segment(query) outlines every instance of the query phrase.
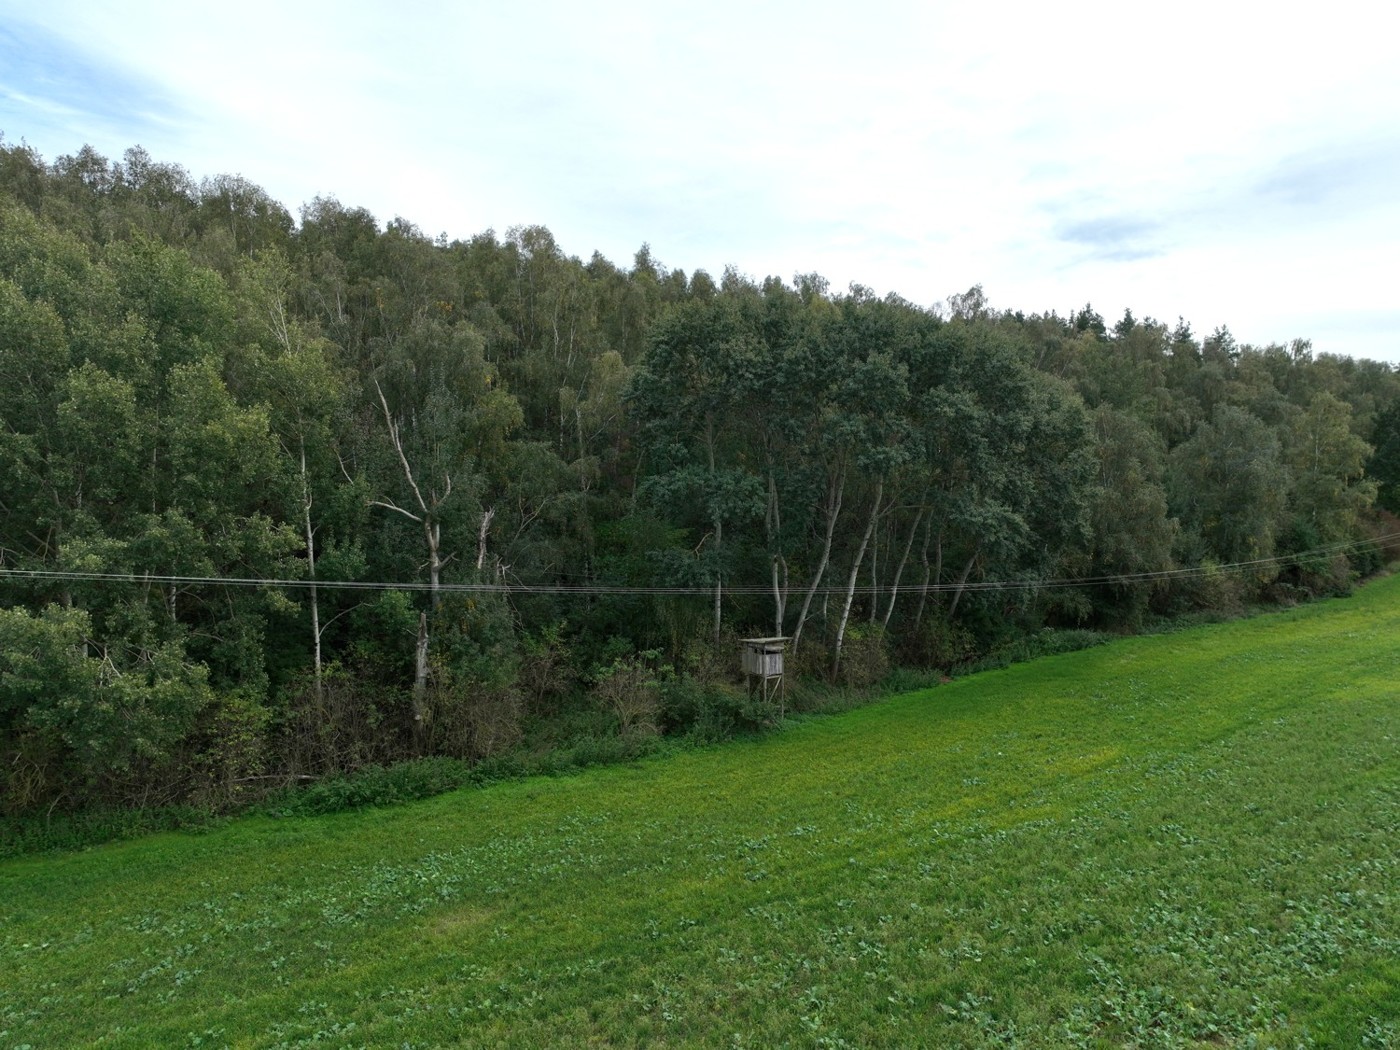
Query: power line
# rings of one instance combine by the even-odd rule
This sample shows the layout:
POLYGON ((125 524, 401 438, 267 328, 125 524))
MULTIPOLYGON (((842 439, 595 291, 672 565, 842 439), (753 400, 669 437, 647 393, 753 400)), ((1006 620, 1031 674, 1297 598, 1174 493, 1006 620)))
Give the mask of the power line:
MULTIPOLYGON (((1336 543, 1286 555, 1227 563, 1081 578, 1023 579, 899 585, 901 593, 989 592, 1064 589, 1161 582, 1282 565, 1309 558, 1334 556, 1364 547, 1400 540, 1400 532, 1372 539, 1336 543)), ((433 592, 431 583, 415 581, 344 581, 317 579, 250 578, 150 573, 113 573, 0 567, 0 580, 102 583, 195 587, 210 586, 309 590, 433 592)), ((641 596, 709 596, 714 594, 714 584, 687 586, 657 586, 507 582, 440 583, 436 589, 438 593, 641 596)), ((772 585, 736 584, 722 587, 726 595, 771 595, 772 585)), ((889 593, 891 585, 856 585, 854 593, 864 595, 889 593)), ((848 593, 845 586, 829 585, 816 588, 815 594, 835 595, 848 593)))

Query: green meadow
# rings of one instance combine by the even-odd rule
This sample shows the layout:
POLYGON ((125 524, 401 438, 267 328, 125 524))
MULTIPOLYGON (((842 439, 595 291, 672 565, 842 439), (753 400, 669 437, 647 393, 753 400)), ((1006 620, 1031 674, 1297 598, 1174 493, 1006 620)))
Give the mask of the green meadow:
POLYGON ((412 805, 313 818, 247 818, 201 834, 171 833, 79 852, 0 863, 0 1046, 468 1046, 1393 1047, 1400 1037, 1400 576, 1340 599, 1246 621, 1121 642, 977 675, 837 716, 795 722, 767 737, 615 767, 467 790, 412 805))

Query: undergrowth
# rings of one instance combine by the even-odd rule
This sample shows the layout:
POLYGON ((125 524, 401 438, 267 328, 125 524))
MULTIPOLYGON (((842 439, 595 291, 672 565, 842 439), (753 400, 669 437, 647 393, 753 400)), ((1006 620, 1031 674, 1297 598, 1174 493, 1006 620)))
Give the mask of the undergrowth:
MULTIPOLYGON (((564 775, 595 766, 632 761, 650 755, 707 746, 770 731, 780 723, 775 706, 756 701, 741 687, 677 676, 662 683, 660 705, 665 735, 620 735, 613 724, 590 705, 568 704, 527 726, 523 741, 509 752, 475 761, 433 755, 386 765, 373 764, 308 783, 293 781, 273 786, 241 810, 283 816, 324 814, 411 802, 468 786, 481 786, 538 775, 564 775)), ((877 684, 862 686, 789 675, 784 711, 787 716, 824 716, 848 711, 887 697, 948 682, 952 676, 960 677, 1102 645, 1122 636, 1094 630, 1046 628, 1032 634, 1014 637, 945 670, 893 666, 877 684)), ((233 814, 188 805, 0 817, 0 858, 86 848, 160 831, 217 826, 233 814)), ((1259 606, 1226 615, 1212 612, 1184 615, 1145 624, 1138 636, 1167 634, 1277 612, 1276 607, 1259 606)))

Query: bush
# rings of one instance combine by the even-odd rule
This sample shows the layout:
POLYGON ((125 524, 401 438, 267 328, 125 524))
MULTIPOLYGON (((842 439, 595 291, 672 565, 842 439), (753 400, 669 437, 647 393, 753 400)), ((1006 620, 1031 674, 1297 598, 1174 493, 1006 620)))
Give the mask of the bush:
POLYGON ((900 654, 902 661, 916 667, 949 670, 963 664, 974 657, 977 649, 976 641, 972 633, 958 623, 948 621, 939 616, 934 616, 915 629, 907 632, 900 654))
POLYGON ((319 692, 310 678, 299 679, 285 694, 283 718, 279 734, 287 768, 294 774, 328 775, 343 774, 365 766, 390 762, 403 742, 395 707, 403 708, 402 697, 376 688, 367 678, 355 676, 334 664, 325 667, 319 692))
POLYGON ((220 812, 234 811, 254 794, 265 770, 267 711, 256 699, 234 693, 221 696, 203 713, 199 730, 191 742, 193 755, 189 762, 192 775, 187 797, 198 807, 220 812))
POLYGON ((266 809, 280 816, 325 814, 372 806, 388 805, 435 796, 476 781, 481 777, 467 762, 449 757, 433 757, 398 763, 388 766, 369 766, 350 774, 321 781, 301 789, 291 789, 267 804, 266 809))
POLYGON ((1237 617, 1243 613, 1250 584, 1240 572, 1223 569, 1210 559, 1201 563, 1201 573, 1180 579, 1175 588, 1176 612, 1207 612, 1220 619, 1237 617))
POLYGON ((1400 560, 1400 517, 1382 509, 1374 508, 1362 521, 1360 530, 1367 540, 1357 547, 1349 558, 1352 571, 1361 578, 1374 576, 1400 560))
POLYGON ((179 759, 203 712, 215 702, 205 666, 188 661, 179 643, 130 650, 91 647, 92 624, 87 612, 50 606, 37 616, 22 609, 0 609, 0 758, 5 761, 6 808, 14 812, 14 797, 33 807, 56 802, 97 804, 134 800, 123 793, 135 774, 145 778, 142 795, 179 796, 179 759))
POLYGON ((217 825, 223 821, 208 811, 190 806, 167 806, 150 808, 92 809, 75 813, 31 814, 22 817, 0 818, 0 859, 52 851, 81 849, 162 831, 200 829, 217 825))
POLYGON ((677 668, 687 676, 707 685, 726 683, 735 684, 741 676, 740 645, 738 636, 731 627, 725 626, 718 642, 709 637, 693 639, 683 649, 677 661, 677 668))
POLYGON ((832 657, 831 652, 816 629, 812 629, 809 633, 804 633, 799 647, 788 652, 785 657, 785 669, 787 676, 795 680, 815 680, 828 678, 832 657))
POLYGON ((658 673, 647 664, 660 656, 655 650, 618 660, 597 675, 592 694, 599 706, 613 713, 617 720, 619 733, 624 736, 633 735, 654 736, 659 734, 661 727, 658 673))
POLYGON ((882 626, 875 624, 853 624, 848 628, 841 654, 841 663, 838 669, 838 681, 857 689, 866 689, 885 678, 889 674, 890 664, 885 632, 882 626))
POLYGON ((522 737, 523 701, 520 693, 513 686, 464 683, 460 685, 434 684, 429 688, 426 723, 427 748, 430 752, 462 759, 479 759, 501 754, 516 745, 522 737))
POLYGON ((578 742, 564 754, 566 761, 558 768, 559 772, 599 765, 605 765, 634 760, 652 752, 655 745, 655 738, 631 735, 586 739, 578 742))
POLYGON ((663 682, 660 691, 660 712, 667 733, 685 733, 702 742, 716 742, 731 738, 739 733, 752 732, 772 725, 777 721, 778 707, 774 700, 764 700, 758 693, 750 694, 746 688, 718 683, 705 683, 689 677, 676 677, 663 682))
POLYGON ((479 689, 466 705, 466 719, 469 730, 470 754, 472 758, 486 758, 503 753, 516 745, 522 737, 521 725, 523 712, 523 703, 520 693, 512 687, 479 689))
POLYGON ((1046 656, 1074 652, 1110 641, 1114 636, 1100 632, 1084 629, 1055 630, 1047 628, 1037 633, 1014 639, 999 646, 982 658, 973 660, 961 668, 964 672, 973 672, 1000 668, 1046 656))
POLYGON ((543 627, 538 637, 526 635, 521 639, 522 651, 518 679, 532 714, 550 714, 555 711, 558 699, 567 693, 574 681, 569 665, 571 654, 569 647, 562 639, 564 623, 543 627))

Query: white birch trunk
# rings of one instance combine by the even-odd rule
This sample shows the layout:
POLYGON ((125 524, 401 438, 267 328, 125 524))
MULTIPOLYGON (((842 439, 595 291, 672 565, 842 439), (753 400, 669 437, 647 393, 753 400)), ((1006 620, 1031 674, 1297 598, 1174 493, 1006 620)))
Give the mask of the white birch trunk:
POLYGON ((774 601, 774 635, 780 637, 783 633, 788 591, 787 563, 779 547, 781 540, 781 520, 776 483, 770 471, 768 480, 769 484, 768 513, 766 517, 770 555, 772 588, 774 601))
POLYGON ((883 495, 883 478, 877 485, 870 516, 848 578, 846 593, 835 642, 832 667, 833 679, 838 672, 845 633, 853 600, 855 587, 860 567, 880 513, 880 505, 883 495))
POLYGON ((304 535, 307 551, 310 608, 313 636, 313 691, 319 709, 323 696, 323 669, 322 634, 319 609, 314 542, 314 531, 311 518, 312 500, 309 489, 304 435, 300 440, 300 462, 304 535))
POLYGON ((903 573, 907 563, 916 536, 927 508, 921 507, 912 526, 893 580, 889 599, 883 619, 883 625, 888 628, 896 601, 903 573))
POLYGON ((954 615, 964 590, 966 583, 981 548, 976 547, 965 565, 959 577, 953 594, 953 598, 947 614, 950 621, 954 615))
POLYGON ((818 567, 807 590, 793 636, 793 653, 797 653, 803 631, 809 615, 811 605, 829 563, 836 523, 840 512, 844 490, 845 477, 843 472, 828 490, 826 529, 822 553, 818 567))

